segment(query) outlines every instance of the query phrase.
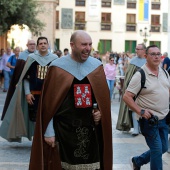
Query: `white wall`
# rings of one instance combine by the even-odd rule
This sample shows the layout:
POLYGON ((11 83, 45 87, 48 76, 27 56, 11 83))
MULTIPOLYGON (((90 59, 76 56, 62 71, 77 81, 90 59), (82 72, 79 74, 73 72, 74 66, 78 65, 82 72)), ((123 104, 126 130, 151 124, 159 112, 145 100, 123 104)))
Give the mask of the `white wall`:
MULTIPOLYGON (((90 10, 89 5, 89 1, 86 1, 86 7, 75 7, 75 1, 71 0, 61 0, 59 6, 55 9, 60 11, 60 28, 61 28, 61 9, 64 8, 73 8, 73 22, 74 24, 75 12, 76 11, 85 11, 86 13, 86 31, 91 35, 93 42, 93 46, 95 50, 97 50, 97 46, 100 39, 105 39, 112 40, 112 50, 115 51, 119 52, 123 52, 125 48, 125 40, 136 40, 137 44, 143 42, 144 37, 140 35, 140 29, 144 29, 145 25, 148 29, 150 29, 151 21, 150 14, 160 14, 160 21, 162 25, 162 13, 166 13, 166 12, 170 11, 170 0, 163 0, 163 2, 161 2, 161 10, 150 10, 151 12, 149 15, 149 21, 138 21, 138 7, 139 7, 138 2, 136 6, 137 8, 135 9, 127 9, 125 1, 125 5, 113 5, 113 0, 112 3, 112 7, 110 8, 101 8, 101 3, 100 5, 101 0, 97 0, 98 4, 96 10, 95 8, 96 15, 92 14, 92 16, 89 14, 90 10), (112 14, 112 30, 110 31, 102 31, 100 30, 101 18, 101 12, 111 12, 112 14), (137 22, 136 32, 126 32, 126 14, 129 13, 136 14, 137 22)), ((170 24, 169 26, 169 31, 168 33, 164 32, 158 33, 151 33, 151 37, 147 37, 148 41, 146 45, 149 45, 149 41, 161 41, 161 50, 162 52, 166 51, 170 51, 170 24)), ((55 30, 55 37, 60 39, 60 49, 63 51, 64 48, 70 48, 69 42, 71 34, 74 32, 74 29, 63 29, 55 30)), ((151 9, 151 4, 149 4, 149 8, 151 9)), ((169 25, 170 23, 170 17, 169 19, 169 25)))

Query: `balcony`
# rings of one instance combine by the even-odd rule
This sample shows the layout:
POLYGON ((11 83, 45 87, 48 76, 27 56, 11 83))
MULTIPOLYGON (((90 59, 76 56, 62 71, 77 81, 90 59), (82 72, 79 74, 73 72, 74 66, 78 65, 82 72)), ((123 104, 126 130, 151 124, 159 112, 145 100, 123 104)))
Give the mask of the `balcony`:
POLYGON ((136 2, 127 2, 127 8, 137 9, 136 8, 136 2))
POLYGON ((86 28, 86 21, 76 21, 75 24, 75 30, 85 30, 86 28))
POLYGON ((160 29, 161 25, 160 24, 158 25, 151 25, 151 32, 160 32, 160 29))
POLYGON ((160 10, 160 2, 152 2, 151 7, 151 9, 156 10, 160 10))
POLYGON ((127 23, 126 26, 126 31, 130 31, 135 32, 136 30, 136 23, 127 23))
POLYGON ((111 27, 112 23, 110 22, 102 22, 101 25, 101 30, 104 30, 111 31, 111 27))
POLYGON ((111 7, 111 1, 102 1, 102 7, 111 7))

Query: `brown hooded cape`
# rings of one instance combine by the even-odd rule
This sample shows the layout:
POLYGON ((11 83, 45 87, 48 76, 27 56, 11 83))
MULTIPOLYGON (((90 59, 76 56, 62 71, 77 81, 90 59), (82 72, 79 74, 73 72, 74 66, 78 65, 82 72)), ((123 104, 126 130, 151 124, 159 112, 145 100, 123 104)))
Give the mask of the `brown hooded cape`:
POLYGON ((10 102, 15 90, 16 86, 16 85, 18 82, 23 69, 25 64, 25 60, 21 59, 18 59, 15 67, 13 75, 11 79, 11 81, 7 94, 3 110, 1 120, 3 120, 5 115, 10 102))
MULTIPOLYGON (((73 82, 74 76, 62 69, 55 66, 51 66, 48 71, 44 84, 40 101, 39 106, 36 125, 31 154, 30 161, 29 170, 62 170, 61 166, 60 159, 57 147, 52 148, 47 144, 45 143, 44 138, 44 134, 49 122, 53 117, 59 108, 64 99, 68 92, 73 82)), ((90 83, 100 111, 102 115, 101 124, 101 128, 97 132, 101 139, 99 140, 100 154, 102 157, 101 163, 102 165, 101 170, 112 170, 112 134, 110 102, 109 92, 103 68, 104 67, 100 65, 99 67, 89 74, 88 73, 87 77, 90 83)))

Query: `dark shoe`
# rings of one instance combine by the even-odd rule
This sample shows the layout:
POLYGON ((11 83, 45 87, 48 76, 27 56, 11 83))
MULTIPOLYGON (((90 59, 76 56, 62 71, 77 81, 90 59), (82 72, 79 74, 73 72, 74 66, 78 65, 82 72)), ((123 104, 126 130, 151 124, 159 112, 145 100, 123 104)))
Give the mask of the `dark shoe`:
POLYGON ((3 92, 7 92, 8 91, 4 89, 3 92))
POLYGON ((132 136, 138 136, 140 134, 136 133, 132 133, 132 136))
POLYGON ((140 170, 140 167, 137 166, 135 162, 134 157, 132 157, 130 161, 131 163, 132 169, 135 170, 140 170))

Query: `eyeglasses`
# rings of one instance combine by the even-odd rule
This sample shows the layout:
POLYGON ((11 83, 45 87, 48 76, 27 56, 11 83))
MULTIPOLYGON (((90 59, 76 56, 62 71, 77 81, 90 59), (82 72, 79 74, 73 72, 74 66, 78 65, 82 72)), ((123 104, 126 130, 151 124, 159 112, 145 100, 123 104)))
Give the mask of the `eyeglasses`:
POLYGON ((109 61, 113 61, 115 60, 111 60, 109 61))
POLYGON ((146 53, 152 56, 153 57, 157 56, 160 57, 163 55, 160 53, 146 53))
POLYGON ((137 50, 144 50, 142 49, 134 48, 137 50))
POLYGON ((30 45, 37 45, 35 44, 27 44, 30 45))

